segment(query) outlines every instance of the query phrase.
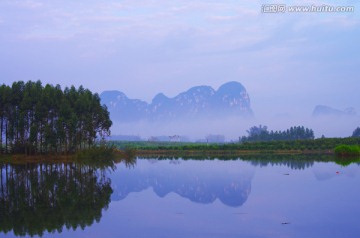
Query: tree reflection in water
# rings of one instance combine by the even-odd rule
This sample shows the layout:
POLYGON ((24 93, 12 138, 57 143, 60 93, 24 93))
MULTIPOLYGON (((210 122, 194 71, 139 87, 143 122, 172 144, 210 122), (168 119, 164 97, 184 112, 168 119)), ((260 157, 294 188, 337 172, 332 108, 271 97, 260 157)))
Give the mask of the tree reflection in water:
POLYGON ((106 177, 106 173, 104 169, 100 170, 93 166, 74 163, 65 163, 63 164, 34 164, 18 165, 0 164, 0 232, 6 233, 13 231, 15 235, 23 236, 28 235, 32 236, 37 235, 43 235, 44 231, 51 232, 61 232, 64 226, 68 229, 84 228, 91 225, 94 221, 99 222, 102 215, 102 209, 106 209, 111 201, 110 197, 113 192, 110 179, 106 177))

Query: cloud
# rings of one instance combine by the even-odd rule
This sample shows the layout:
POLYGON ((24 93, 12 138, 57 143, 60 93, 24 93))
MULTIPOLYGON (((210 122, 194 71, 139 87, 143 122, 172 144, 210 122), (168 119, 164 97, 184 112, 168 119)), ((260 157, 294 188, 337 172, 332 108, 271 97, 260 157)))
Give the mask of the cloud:
MULTIPOLYGON (((261 5, 267 3, 282 3, 275 1, 186 1, 144 0, 120 1, 70 1, 65 4, 61 1, 5 1, 0 1, 0 43, 2 50, 0 57, 0 69, 6 84, 16 80, 40 79, 55 84, 59 82, 67 86, 71 84, 82 84, 91 89, 98 92, 108 89, 120 89, 132 97, 148 100, 160 91, 173 96, 180 90, 184 90, 195 85, 208 85, 216 87, 228 81, 235 80, 242 82, 248 90, 252 99, 255 111, 259 115, 269 113, 277 114, 283 112, 292 114, 295 110, 291 107, 301 108, 303 113, 319 103, 325 103, 331 106, 342 108, 360 99, 355 89, 360 87, 358 79, 360 75, 358 67, 360 59, 358 53, 360 36, 359 25, 358 2, 345 3, 356 5, 356 12, 350 14, 334 13, 265 14, 261 12, 261 5), (275 109, 271 111, 267 110, 271 105, 275 109)), ((287 4, 324 4, 319 1, 282 1, 287 4)), ((327 4, 334 4, 334 1, 323 1, 327 4)))
POLYGON ((3 3, 6 6, 13 6, 18 8, 31 9, 38 9, 42 7, 43 7, 44 4, 39 1, 29 0, 21 0, 23 1, 15 0, 4 0, 3 3))

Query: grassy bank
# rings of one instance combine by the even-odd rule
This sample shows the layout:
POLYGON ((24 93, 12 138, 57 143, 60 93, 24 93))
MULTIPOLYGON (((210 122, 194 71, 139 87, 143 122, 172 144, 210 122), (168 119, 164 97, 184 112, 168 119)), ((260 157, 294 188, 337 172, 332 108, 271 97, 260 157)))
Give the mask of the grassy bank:
POLYGON ((7 162, 62 162, 69 162, 73 161, 87 163, 110 163, 137 157, 166 157, 170 158, 175 157, 192 157, 196 158, 205 157, 235 157, 251 155, 346 155, 360 155, 358 152, 360 143, 360 138, 322 138, 324 139, 306 140, 282 141, 252 142, 240 143, 209 144, 205 143, 161 142, 150 142, 142 141, 136 142, 116 141, 112 141, 111 145, 94 147, 71 155, 37 155, 33 156, 19 155, 9 155, 1 156, 0 161, 7 162), (342 148, 340 150, 334 148, 342 148), (355 153, 350 151, 357 151, 355 153))
POLYGON ((24 164, 27 163, 44 163, 42 162, 51 163, 68 163, 73 162, 103 166, 111 166, 115 163, 134 157, 134 154, 129 153, 127 150, 121 151, 116 148, 112 146, 99 146, 95 147, 70 154, 39 154, 35 155, 17 154, 6 154, 0 155, 0 163, 24 164))
POLYGON ((356 145, 347 145, 343 144, 335 147, 334 151, 337 156, 344 157, 353 157, 360 156, 360 146, 356 145))
POLYGON ((257 154, 334 154, 334 148, 342 144, 351 145, 360 145, 360 138, 322 138, 324 139, 306 140, 280 141, 252 142, 240 143, 209 144, 203 143, 156 142, 147 142, 143 141, 139 142, 114 141, 113 144, 120 149, 128 148, 136 150, 136 155, 142 156, 143 155, 190 155, 205 154, 203 155, 212 154, 232 154, 236 155, 257 154))

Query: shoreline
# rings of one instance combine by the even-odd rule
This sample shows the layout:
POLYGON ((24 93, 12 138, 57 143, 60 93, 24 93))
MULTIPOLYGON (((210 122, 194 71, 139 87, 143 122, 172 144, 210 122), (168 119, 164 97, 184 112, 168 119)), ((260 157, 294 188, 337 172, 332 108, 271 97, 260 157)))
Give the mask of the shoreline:
MULTIPOLYGON (((259 156, 270 155, 274 156, 289 155, 301 155, 312 156, 310 155, 320 156, 325 155, 330 156, 335 155, 333 150, 227 150, 223 150, 219 149, 215 150, 180 150, 158 149, 130 149, 131 157, 167 157, 171 158, 176 157, 193 157, 197 158, 200 157, 229 157, 252 156, 259 156)), ((50 163, 77 162, 83 160, 78 158, 77 154, 60 155, 52 154, 31 155, 19 154, 5 154, 0 156, 0 163, 39 163, 43 162, 50 163)), ((113 154, 116 158, 125 158, 129 156, 129 152, 126 150, 120 150, 116 149, 113 154)))
POLYGON ((152 157, 167 156, 171 157, 178 156, 245 156, 250 155, 254 156, 259 155, 334 155, 334 151, 330 150, 304 150, 306 151, 298 150, 220 150, 222 149, 216 150, 175 150, 157 149, 153 150, 152 149, 148 150, 135 150, 135 155, 139 157, 143 157, 154 156, 152 157))

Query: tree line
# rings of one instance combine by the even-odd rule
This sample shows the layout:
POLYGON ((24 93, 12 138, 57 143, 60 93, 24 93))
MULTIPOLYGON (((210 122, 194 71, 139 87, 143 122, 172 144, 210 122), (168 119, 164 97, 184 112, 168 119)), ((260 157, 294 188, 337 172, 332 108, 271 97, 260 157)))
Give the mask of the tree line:
POLYGON ((306 128, 303 126, 295 126, 283 131, 268 131, 267 126, 265 126, 259 125, 259 127, 255 126, 251 127, 248 131, 247 129, 248 136, 244 136, 240 138, 241 143, 242 142, 246 142, 265 141, 280 141, 295 140, 299 140, 314 139, 314 132, 312 129, 306 128))
POLYGON ((357 127, 353 132, 352 137, 360 137, 360 127, 357 127))
POLYGON ((18 81, 9 86, 4 84, 0 86, 0 153, 24 153, 28 154, 49 153, 71 153, 94 145, 97 139, 104 139, 105 136, 109 136, 112 123, 109 117, 109 113, 105 105, 101 105, 99 95, 88 90, 80 86, 77 90, 73 85, 69 88, 61 89, 60 85, 53 86, 47 83, 44 87, 40 81, 34 82, 30 81, 26 82, 18 81))

